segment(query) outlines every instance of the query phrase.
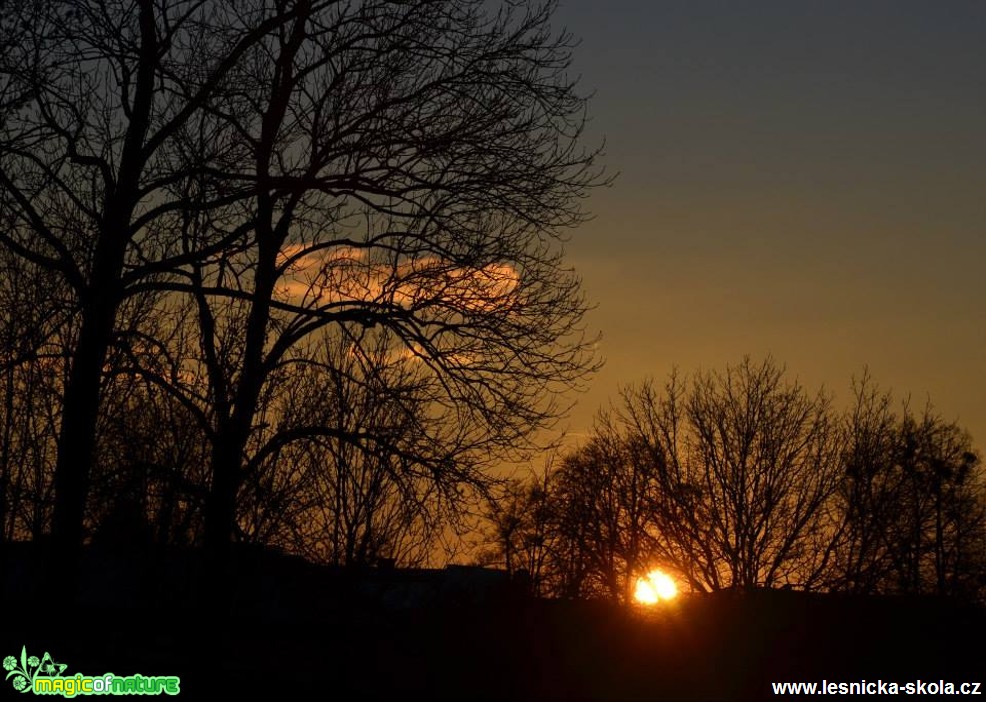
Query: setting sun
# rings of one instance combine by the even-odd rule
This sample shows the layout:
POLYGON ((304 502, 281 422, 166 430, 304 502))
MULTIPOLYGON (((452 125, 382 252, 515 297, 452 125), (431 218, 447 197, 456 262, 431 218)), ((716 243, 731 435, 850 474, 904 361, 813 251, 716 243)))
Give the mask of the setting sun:
POLYGON ((638 578, 633 596, 638 603, 648 605, 655 604, 660 601, 673 599, 679 592, 673 579, 661 570, 654 569, 645 576, 638 578))

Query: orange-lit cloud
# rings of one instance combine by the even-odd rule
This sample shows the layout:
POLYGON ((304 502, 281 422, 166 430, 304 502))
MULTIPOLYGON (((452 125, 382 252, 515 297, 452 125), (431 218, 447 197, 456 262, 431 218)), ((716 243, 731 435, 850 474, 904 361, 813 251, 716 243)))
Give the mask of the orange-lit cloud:
POLYGON ((306 251, 306 245, 294 244, 283 249, 278 260, 284 271, 277 294, 282 298, 297 303, 314 306, 343 302, 371 301, 392 304, 407 308, 438 307, 463 312, 480 312, 495 309, 507 309, 515 300, 515 294, 520 284, 519 272, 509 264, 497 263, 471 268, 454 265, 436 256, 422 257, 390 264, 370 261, 365 249, 354 247, 339 247, 306 251))

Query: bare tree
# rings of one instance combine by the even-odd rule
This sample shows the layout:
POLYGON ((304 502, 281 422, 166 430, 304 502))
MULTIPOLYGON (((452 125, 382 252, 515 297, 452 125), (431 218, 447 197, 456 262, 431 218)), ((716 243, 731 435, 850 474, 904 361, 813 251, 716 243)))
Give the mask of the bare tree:
POLYGON ((980 459, 967 432, 953 422, 946 422, 929 406, 916 415, 907 401, 895 412, 892 393, 879 390, 868 373, 854 383, 854 402, 846 416, 839 488, 834 497, 835 526, 830 547, 829 588, 864 593, 891 592, 939 594, 975 598, 980 591, 984 566, 981 557, 986 531, 986 497, 980 459))
POLYGON ((794 585, 811 588, 820 576, 819 546, 824 544, 827 525, 824 509, 837 485, 838 428, 827 398, 820 394, 811 397, 798 383, 784 380, 784 371, 769 358, 758 365, 748 358, 721 373, 698 373, 685 393, 674 377, 666 388, 665 399, 658 399, 647 387, 641 392, 628 391, 625 396, 627 418, 641 439, 651 448, 656 465, 667 475, 661 481, 666 492, 658 503, 671 509, 657 509, 662 521, 657 532, 658 550, 694 581, 699 573, 705 587, 794 585))
POLYGON ((568 595, 603 596, 619 602, 630 601, 637 577, 646 573, 652 563, 651 535, 656 525, 654 503, 657 487, 656 468, 642 445, 626 433, 618 417, 605 412, 599 416, 591 438, 586 444, 563 457, 553 478, 557 542, 555 546, 558 559, 560 590, 568 595))
POLYGON ((71 338, 72 329, 61 306, 57 280, 31 264, 25 264, 5 251, 0 251, 0 404, 0 542, 29 537, 38 537, 50 528, 53 497, 51 475, 55 452, 55 434, 58 426, 60 402, 65 382, 65 345, 71 338))
POLYGON ((526 578, 531 594, 538 596, 561 593, 563 589, 561 578, 563 570, 557 560, 561 554, 559 502, 555 494, 557 472, 549 463, 542 472, 534 472, 526 479, 512 479, 505 482, 489 502, 484 516, 486 524, 485 541, 487 550, 481 554, 480 561, 486 564, 496 564, 503 567, 511 576, 526 578))
MULTIPOLYGON (((0 37, 0 201, 12 218, 12 226, 0 233, 0 243, 25 260, 57 274, 74 295, 78 329, 71 348, 62 407, 54 479, 56 498, 52 529, 57 543, 71 553, 81 541, 104 371, 120 308, 128 297, 172 267, 226 248, 232 239, 223 233, 199 251, 182 250, 176 237, 178 213, 190 205, 173 186, 190 170, 209 168, 183 159, 175 141, 202 116, 208 97, 252 45, 295 16, 296 8, 280 7, 253 15, 245 26, 226 3, 129 1, 40 3, 16 0, 5 4, 0 37)), ((241 199, 247 191, 234 189, 194 203, 199 207, 215 207, 241 199)))
POLYGON ((904 591, 918 593, 930 591, 940 595, 952 594, 961 589, 960 582, 966 574, 964 546, 977 537, 982 538, 983 518, 982 487, 979 456, 972 450, 970 436, 954 423, 946 422, 929 407, 916 416, 905 406, 899 429, 899 440, 895 472, 900 476, 895 525, 891 552, 899 586, 904 591))
POLYGON ((451 514, 449 501, 428 471, 427 461, 450 455, 443 442, 425 446, 415 415, 427 413, 429 396, 421 393, 422 372, 417 360, 393 356, 387 342, 371 330, 361 330, 364 336, 377 336, 375 343, 365 339, 355 348, 347 337, 323 338, 304 364, 285 369, 283 385, 274 381, 267 386, 282 388, 276 397, 266 397, 262 407, 262 421, 276 423, 271 435, 288 438, 266 444, 273 448, 252 468, 241 495, 237 522, 243 526, 244 538, 280 546, 319 562, 362 566, 386 559, 405 565, 418 565, 433 556, 432 548, 451 514), (322 427, 321 433, 312 432, 310 427, 322 427), (376 438, 357 442, 359 436, 376 438))
POLYGON ((179 377, 180 368, 171 355, 161 349, 181 347, 179 337, 190 328, 154 308, 158 321, 141 320, 144 330, 156 327, 156 334, 140 334, 155 341, 155 345, 143 348, 136 344, 135 334, 119 339, 108 363, 112 370, 104 381, 103 400, 97 429, 96 464, 92 476, 86 526, 96 540, 121 546, 142 546, 149 543, 179 545, 201 544, 203 539, 204 504, 208 488, 208 438, 197 413, 175 398, 174 392, 161 391, 160 380, 169 377, 173 383, 190 382, 179 377))
POLYGON ((853 402, 845 416, 843 454, 840 461, 843 474, 833 500, 837 517, 828 552, 831 557, 829 587, 856 593, 874 593, 887 579, 890 566, 887 536, 896 518, 899 482, 889 469, 895 459, 897 440, 897 419, 892 410, 891 393, 880 392, 867 372, 859 381, 853 380, 853 402))
POLYGON ((604 589, 625 599, 636 577, 655 565, 668 569, 698 591, 734 587, 795 585, 807 588, 817 586, 826 565, 825 550, 830 534, 829 501, 838 484, 838 427, 826 396, 811 396, 798 384, 785 381, 783 371, 769 359, 758 365, 747 359, 721 373, 697 373, 689 383, 673 373, 661 393, 651 382, 625 389, 620 410, 602 415, 588 443, 568 456, 558 476, 564 487, 555 497, 565 514, 562 530, 581 556, 581 577, 603 577, 604 589))
MULTIPOLYGON (((236 140, 233 149, 246 155, 208 181, 248 183, 256 196, 243 248, 189 269, 190 284, 171 287, 197 296, 213 414, 212 488, 207 513, 207 539, 218 548, 231 537, 238 490, 251 476, 256 459, 289 442, 323 437, 346 440, 424 467, 444 496, 453 497, 457 484, 482 484, 481 466, 526 448, 529 437, 557 415, 556 392, 577 383, 592 365, 578 327, 584 307, 573 275, 562 266, 559 230, 581 220, 575 199, 596 180, 592 155, 577 148, 583 102, 563 73, 568 61, 566 38, 554 39, 547 28, 551 9, 509 5, 492 16, 481 2, 393 3, 334 7, 325 13, 302 9, 292 23, 257 46, 231 91, 216 93, 212 118, 236 140), (386 434, 348 433, 316 423, 284 432, 260 431, 254 424, 261 399, 281 367, 307 363, 310 340, 322 334, 342 335, 360 358, 364 328, 378 328, 390 355, 413 359, 421 368, 410 404, 428 406, 404 419, 420 438, 415 452, 395 444, 386 434)), ((188 222, 186 232, 195 249, 200 232, 211 230, 213 212, 188 222)), ((379 379, 378 394, 399 405, 401 389, 379 379)), ((201 179, 190 184, 192 200, 202 188, 201 179)), ((360 372, 373 375, 372 363, 360 372)))
POLYGON ((433 375, 431 414, 458 431, 450 437, 461 450, 456 461, 422 462, 447 484, 477 478, 481 452, 524 446, 531 433, 557 415, 556 392, 577 383, 592 364, 578 327, 584 307, 575 276, 561 263, 561 232, 582 219, 578 199, 599 180, 592 153, 579 148, 584 102, 566 73, 571 43, 549 30, 552 7, 510 2, 495 10, 480 0, 394 2, 125 0, 42 3, 13 0, 0 24, 0 203, 15 218, 0 243, 20 257, 59 275, 73 292, 79 331, 71 352, 54 476, 56 541, 69 549, 82 538, 104 374, 126 300, 151 290, 187 294, 196 303, 201 341, 200 368, 189 373, 208 379, 204 405, 198 387, 178 384, 166 390, 199 416, 211 445, 211 478, 206 510, 206 541, 221 549, 235 531, 238 494, 261 458, 288 440, 326 435, 325 427, 294 427, 292 435, 273 435, 256 418, 268 385, 282 366, 303 363, 307 339, 329 327, 373 326, 385 329, 396 353, 410 353, 433 375))

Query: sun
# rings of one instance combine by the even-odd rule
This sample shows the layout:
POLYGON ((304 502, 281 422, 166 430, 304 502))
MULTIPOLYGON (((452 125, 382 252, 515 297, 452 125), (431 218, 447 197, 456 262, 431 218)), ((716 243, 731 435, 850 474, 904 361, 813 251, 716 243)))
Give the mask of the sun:
POLYGON ((677 596, 678 590, 674 581, 669 575, 656 568, 637 580, 634 593, 634 598, 639 604, 652 605, 662 601, 671 600, 677 596))

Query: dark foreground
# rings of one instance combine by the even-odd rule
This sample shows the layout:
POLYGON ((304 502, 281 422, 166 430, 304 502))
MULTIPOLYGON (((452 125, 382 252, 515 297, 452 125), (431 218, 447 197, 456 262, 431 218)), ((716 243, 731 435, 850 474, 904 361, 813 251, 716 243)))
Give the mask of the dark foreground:
MULTIPOLYGON (((298 564, 258 566, 238 570, 238 591, 218 604, 180 587, 173 562, 166 574, 96 578, 80 603, 59 602, 7 561, 5 572, 0 657, 50 653, 53 660, 67 664, 66 674, 179 675, 182 699, 207 700, 250 692, 252 698, 279 700, 437 699, 582 700, 774 699, 770 682, 946 681, 986 683, 986 612, 980 608, 927 599, 855 598, 773 591, 684 598, 669 606, 633 611, 603 604, 529 600, 510 589, 485 598, 452 597, 388 599, 366 584, 380 577, 310 571, 298 564)), ((12 699, 10 683, 0 681, 0 699, 12 699)))

